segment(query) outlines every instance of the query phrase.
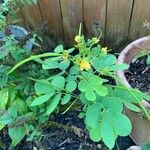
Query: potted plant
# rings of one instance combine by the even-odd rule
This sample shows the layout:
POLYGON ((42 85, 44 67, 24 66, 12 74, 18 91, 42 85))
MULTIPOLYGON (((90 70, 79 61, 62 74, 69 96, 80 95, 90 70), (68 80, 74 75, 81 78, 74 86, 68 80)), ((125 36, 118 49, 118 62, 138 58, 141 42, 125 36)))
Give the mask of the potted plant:
POLYGON ((150 121, 150 115, 140 101, 145 98, 150 101, 150 96, 146 93, 141 92, 140 90, 127 87, 122 82, 116 75, 116 70, 124 70, 128 68, 128 64, 116 64, 117 60, 115 55, 109 54, 106 47, 102 47, 99 43, 100 39, 95 37, 86 41, 81 32, 81 24, 80 26, 79 33, 75 38, 76 44, 73 48, 65 49, 63 45, 58 45, 54 50, 54 52, 35 55, 32 54, 31 56, 15 64, 10 65, 6 67, 1 66, 4 70, 0 73, 9 79, 2 85, 0 92, 0 96, 3 100, 0 103, 0 125, 1 129, 8 127, 8 133, 12 141, 12 146, 16 146, 26 135, 31 140, 33 140, 35 136, 39 135, 39 129, 42 129, 48 123, 52 116, 52 114, 57 114, 62 110, 58 108, 67 108, 61 113, 64 114, 75 104, 77 103, 82 107, 79 117, 84 120, 85 126, 89 133, 90 138, 95 142, 103 141, 108 148, 113 148, 116 140, 118 136, 125 136, 129 135, 132 129, 132 125, 128 117, 123 112, 124 106, 136 112, 141 112, 142 110, 150 121), (114 80, 120 84, 117 85, 113 82, 114 80))
MULTIPOLYGON (((148 55, 150 48, 150 39, 149 37, 145 37, 140 39, 139 39, 131 43, 120 53, 117 63, 119 65, 125 63, 129 64, 131 67, 131 63, 132 64, 136 65, 136 60, 137 60, 139 64, 139 57, 147 55, 147 62, 142 60, 144 62, 143 64, 138 65, 138 66, 135 71, 136 73, 136 76, 134 73, 134 82, 136 83, 140 82, 140 84, 148 84, 148 77, 145 81, 145 82, 141 81, 137 81, 142 79, 140 78, 144 78, 144 74, 148 73, 149 59, 149 55, 148 55), (148 63, 147 64, 147 70, 139 71, 141 72, 137 73, 136 70, 142 69, 144 67, 144 63, 148 63)), ((126 113, 132 122, 133 128, 131 135, 132 139, 136 142, 135 143, 139 145, 145 143, 149 143, 150 141, 150 122, 144 117, 141 118, 138 113, 136 113, 128 109, 126 109, 126 113)), ((125 86, 130 88, 131 86, 128 79, 127 78, 124 71, 117 71, 117 76, 121 79, 125 86)), ((143 99, 142 103, 145 107, 149 109, 150 107, 150 106, 149 102, 145 101, 148 99, 144 98, 146 99, 143 99)), ((143 90, 145 91, 149 89, 147 88, 143 90)), ((137 87, 140 88, 140 86, 137 87)))

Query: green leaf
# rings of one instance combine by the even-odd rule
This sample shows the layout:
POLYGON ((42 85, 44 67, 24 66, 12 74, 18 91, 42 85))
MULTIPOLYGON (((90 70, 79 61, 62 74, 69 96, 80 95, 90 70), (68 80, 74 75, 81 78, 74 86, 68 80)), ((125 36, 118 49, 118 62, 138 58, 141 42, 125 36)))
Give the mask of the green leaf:
POLYGON ((59 67, 59 64, 57 60, 59 59, 57 58, 50 58, 46 59, 43 63, 42 68, 45 69, 54 69, 59 67))
POLYGON ((94 85, 102 85, 103 81, 103 79, 95 75, 91 75, 93 76, 89 79, 89 82, 93 84, 94 85))
POLYGON ((60 89, 61 90, 64 88, 65 84, 65 78, 62 76, 56 76, 52 81, 52 85, 55 87, 60 89))
POLYGON ((63 45, 58 45, 54 50, 55 53, 59 53, 63 52, 64 48, 63 45))
POLYGON ((93 67, 97 70, 102 70, 107 68, 115 64, 116 64, 116 57, 114 55, 110 54, 106 55, 105 56, 101 58, 102 57, 94 59, 93 58, 93 63, 92 61, 93 67))
POLYGON ((34 106, 43 104, 44 103, 50 99, 54 94, 55 93, 51 93, 49 94, 43 95, 38 97, 34 100, 30 106, 34 106))
POLYGON ((85 92, 88 88, 89 83, 88 82, 87 80, 81 80, 78 85, 78 87, 81 92, 85 92))
POLYGON ((108 93, 108 91, 106 87, 102 85, 94 85, 94 87, 93 87, 96 93, 101 96, 106 96, 108 93))
POLYGON ((150 55, 148 55, 147 60, 147 64, 150 65, 150 55))
POLYGON ((78 84, 74 81, 71 81, 67 83, 66 86, 66 90, 71 93, 72 92, 76 89, 77 85, 78 84))
POLYGON ((61 100, 61 104, 64 105, 68 103, 71 99, 71 94, 65 94, 63 98, 61 100))
POLYGON ((101 124, 101 136, 103 141, 108 148, 112 149, 114 147, 116 138, 117 138, 116 134, 110 122, 111 117, 110 119, 109 114, 110 113, 105 112, 103 115, 102 121, 101 124))
POLYGON ((67 50, 68 53, 72 53, 75 49, 76 48, 71 48, 67 50))
POLYGON ((145 97, 145 93, 143 93, 137 89, 135 89, 127 88, 123 86, 119 86, 115 87, 115 89, 113 93, 115 93, 112 95, 116 95, 114 96, 118 97, 124 101, 129 101, 134 103, 138 103, 145 97), (138 101, 134 98, 136 97, 138 100, 138 101))
POLYGON ((36 82, 34 86, 35 90, 37 94, 44 94, 55 93, 55 91, 53 87, 50 82, 49 82, 45 80, 41 80, 41 81, 36 82))
POLYGON ((143 150, 150 150, 150 143, 145 143, 141 145, 142 149, 143 150))
POLYGON ((105 67, 106 66, 110 66, 115 64, 117 60, 115 56, 116 55, 109 54, 105 56, 102 60, 102 64, 101 65, 105 67))
POLYGON ((96 96, 94 91, 90 88, 88 86, 88 88, 85 92, 85 96, 87 99, 87 100, 91 101, 95 101, 96 100, 96 96))
POLYGON ((110 116, 113 121, 112 124, 113 124, 113 128, 117 134, 119 134, 121 136, 125 136, 129 135, 132 129, 132 126, 130 121, 127 116, 123 115, 124 114, 119 114, 114 117, 114 116, 111 117, 112 114, 110 112, 110 116))
POLYGON ((123 102, 126 107, 133 111, 137 112, 141 112, 142 110, 138 107, 129 101, 130 102, 127 101, 125 101, 123 102))
POLYGON ((18 98, 17 98, 14 103, 15 104, 17 108, 17 112, 21 115, 23 115, 23 114, 27 113, 27 107, 24 101, 18 98))
POLYGON ((77 76, 72 75, 68 75, 66 79, 66 82, 75 81, 77 78, 77 76))
POLYGON ((0 50, 0 59, 1 59, 8 55, 9 53, 9 51, 8 50, 3 48, 4 49, 0 50))
POLYGON ((13 122, 14 121, 10 114, 6 113, 6 114, 0 116, 0 123, 1 125, 5 125, 13 122))
POLYGON ((0 132, 5 126, 5 124, 0 124, 0 132))
POLYGON ((0 92, 0 109, 5 109, 6 106, 8 101, 8 89, 6 87, 4 90, 3 88, 0 92))
POLYGON ((64 60, 60 62, 59 67, 61 70, 65 70, 69 67, 70 63, 70 61, 68 60, 64 60))
POLYGON ((93 104, 88 106, 87 108, 86 115, 86 121, 88 126, 92 128, 96 128, 100 126, 100 121, 101 113, 100 115, 101 111, 101 105, 98 103, 93 103, 93 104))
POLYGON ((115 97, 106 97, 102 100, 102 104, 105 109, 107 109, 107 111, 110 111, 116 113, 122 113, 123 109, 123 105, 121 101, 115 97))
POLYGON ((129 65, 125 64, 119 64, 112 66, 108 68, 109 71, 113 71, 122 70, 127 70, 129 67, 129 65))
POLYGON ((99 142, 101 139, 101 128, 99 127, 95 128, 90 130, 90 138, 95 142, 99 142))
POLYGON ((89 100, 87 100, 86 96, 85 98, 85 93, 81 93, 80 95, 80 99, 83 104, 87 105, 91 103, 89 100))
POLYGON ((9 128, 8 131, 10 137, 12 141, 12 146, 14 147, 23 139, 26 134, 26 129, 23 127, 16 127, 14 128, 9 128))
POLYGON ((52 98, 47 108, 46 114, 48 115, 52 113, 56 108, 59 103, 61 97, 61 93, 57 94, 56 96, 54 96, 53 100, 52 98))
POLYGON ((77 116, 81 119, 84 118, 86 114, 82 112, 77 116))
POLYGON ((71 67, 71 68, 69 72, 70 74, 74 75, 78 74, 80 70, 79 67, 75 66, 71 67))

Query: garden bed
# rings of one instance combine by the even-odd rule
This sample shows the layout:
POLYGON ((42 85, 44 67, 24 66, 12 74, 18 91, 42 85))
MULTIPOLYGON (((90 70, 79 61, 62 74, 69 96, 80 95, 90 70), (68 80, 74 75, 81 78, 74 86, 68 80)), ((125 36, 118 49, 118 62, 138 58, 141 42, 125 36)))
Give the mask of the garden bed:
MULTIPOLYGON (((44 135, 40 141, 28 142, 27 143, 24 139, 16 148, 15 146, 15 150, 38 150, 42 148, 44 150, 94 150, 99 150, 97 149, 104 150, 108 150, 104 144, 102 143, 95 143, 91 140, 90 139, 87 130, 85 130, 85 126, 83 121, 80 121, 82 120, 76 116, 78 116, 80 111, 70 111, 66 113, 67 114, 52 117, 53 121, 49 121, 49 127, 45 127, 43 134, 44 135)), ((131 146, 135 144, 134 143, 129 136, 125 137, 118 137, 117 142, 113 150, 125 150, 131 146)), ((0 149, 9 150, 14 150, 13 148, 9 147, 11 141, 8 137, 5 130, 4 129, 1 133, 0 144, 1 148, 0 149)))

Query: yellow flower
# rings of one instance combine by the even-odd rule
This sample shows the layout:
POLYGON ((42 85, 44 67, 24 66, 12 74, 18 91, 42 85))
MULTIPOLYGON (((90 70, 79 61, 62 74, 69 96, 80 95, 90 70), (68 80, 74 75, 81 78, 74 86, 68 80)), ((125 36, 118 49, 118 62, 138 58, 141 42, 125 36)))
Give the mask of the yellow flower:
POLYGON ((69 58, 69 54, 66 49, 65 51, 64 49, 63 55, 64 56, 62 56, 64 60, 68 60, 69 58))
POLYGON ((81 61, 79 64, 81 72, 82 71, 85 69, 85 70, 89 70, 91 67, 90 63, 84 59, 82 60, 81 61))
POLYGON ((99 40, 97 37, 93 37, 92 40, 93 43, 96 44, 100 41, 99 40))
POLYGON ((78 36, 75 36, 75 40, 77 43, 81 42, 82 37, 80 35, 76 35, 78 36))
POLYGON ((101 49, 103 51, 101 52, 107 53, 107 47, 105 47, 101 49))

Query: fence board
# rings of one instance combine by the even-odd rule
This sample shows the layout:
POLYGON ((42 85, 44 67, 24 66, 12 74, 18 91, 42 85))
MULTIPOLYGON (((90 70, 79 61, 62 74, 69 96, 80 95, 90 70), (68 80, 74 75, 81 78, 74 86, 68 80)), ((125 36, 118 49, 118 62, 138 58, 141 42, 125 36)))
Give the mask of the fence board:
POLYGON ((61 42, 61 39, 62 41, 64 35, 63 34, 63 27, 61 15, 59 0, 40 0, 39 2, 41 10, 43 11, 41 11, 42 17, 44 22, 47 22, 48 28, 51 36, 55 39, 61 42))
POLYGON ((133 10, 131 22, 129 35, 129 39, 132 40, 133 40, 140 37, 150 34, 150 30, 149 32, 146 28, 143 27, 143 23, 146 21, 150 22, 150 14, 149 16, 150 8, 150 0, 135 0, 133 10))
POLYGON ((26 27, 26 23, 24 15, 24 13, 23 13, 21 8, 19 8, 17 14, 17 18, 15 19, 19 19, 19 21, 18 25, 25 27, 26 27))
POLYGON ((67 47, 74 44, 74 37, 78 32, 79 24, 82 23, 84 24, 84 32, 87 37, 97 36, 97 31, 96 27, 100 28, 103 33, 103 39, 105 39, 105 44, 110 48, 118 47, 121 46, 125 46, 122 44, 126 44, 126 40, 133 40, 142 36, 147 35, 150 31, 143 27, 142 28, 143 22, 147 21, 150 22, 149 7, 150 9, 150 0, 39 0, 39 5, 31 6, 27 6, 22 9, 24 19, 26 24, 30 27, 35 27, 41 24, 46 21, 47 21, 50 34, 54 37, 54 41, 65 41, 67 47))
POLYGON ((131 12, 133 1, 134 0, 108 0, 107 9, 107 13, 106 30, 106 42, 111 49, 112 47, 113 49, 114 45, 119 46, 120 43, 127 39, 129 27, 130 18, 131 12))
POLYGON ((84 20, 84 30, 87 37, 97 36, 99 35, 98 28, 101 29, 101 30, 103 34, 102 39, 104 39, 105 31, 105 27, 106 11, 106 0, 83 0, 84 20))
POLYGON ((83 22, 83 17, 82 4, 82 0, 60 0, 61 4, 62 15, 63 21, 64 32, 65 36, 66 44, 68 46, 72 45, 74 42, 74 36, 78 33, 79 25, 79 24, 83 22))
POLYGON ((35 5, 33 6, 24 6, 22 9, 23 15, 24 13, 24 18, 28 28, 30 28, 37 27, 37 26, 42 24, 42 18, 41 13, 39 7, 39 5, 35 5))

